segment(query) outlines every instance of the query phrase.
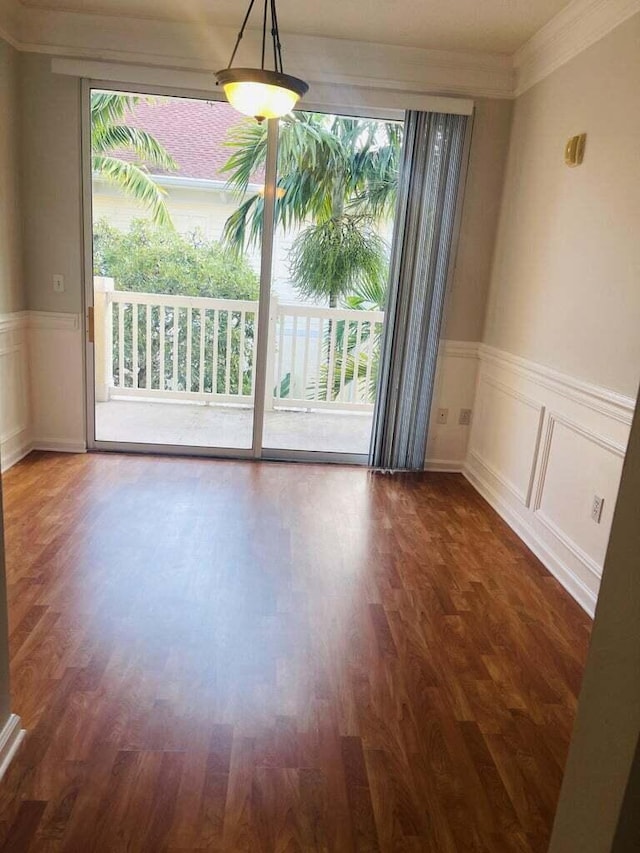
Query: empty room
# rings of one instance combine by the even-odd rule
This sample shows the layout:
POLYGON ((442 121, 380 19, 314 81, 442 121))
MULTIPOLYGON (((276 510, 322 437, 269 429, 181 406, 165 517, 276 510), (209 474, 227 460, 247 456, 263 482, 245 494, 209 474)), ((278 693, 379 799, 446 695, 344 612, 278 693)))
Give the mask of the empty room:
POLYGON ((640 0, 486 0, 296 3, 291 0, 0 0, 0 853, 313 853, 633 853, 640 849, 640 429, 636 406, 640 369, 640 0))

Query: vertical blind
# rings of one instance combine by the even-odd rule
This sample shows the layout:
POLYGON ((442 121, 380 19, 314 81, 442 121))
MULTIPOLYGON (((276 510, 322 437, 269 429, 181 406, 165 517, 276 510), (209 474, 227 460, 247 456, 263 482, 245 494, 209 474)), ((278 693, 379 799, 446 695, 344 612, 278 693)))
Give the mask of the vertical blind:
POLYGON ((372 467, 385 470, 422 470, 424 463, 441 324, 450 263, 459 186, 468 120, 468 116, 410 111, 406 114, 404 148, 390 269, 389 290, 380 366, 380 380, 374 416, 369 462, 372 467))

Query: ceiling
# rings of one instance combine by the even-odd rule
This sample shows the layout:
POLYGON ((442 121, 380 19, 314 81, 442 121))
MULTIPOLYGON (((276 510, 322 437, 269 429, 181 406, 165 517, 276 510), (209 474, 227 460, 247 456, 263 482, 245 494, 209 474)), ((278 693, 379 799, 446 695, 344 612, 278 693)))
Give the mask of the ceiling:
MULTIPOLYGON (((310 0, 278 0, 279 21, 282 32, 427 48, 497 52, 511 54, 557 13, 568 5, 568 0, 325 0, 321 3, 310 0)), ((246 8, 244 0, 20 0, 24 6, 34 9, 102 14, 156 20, 188 21, 239 27, 246 8)), ((261 3, 257 1, 250 26, 259 28, 261 3)))

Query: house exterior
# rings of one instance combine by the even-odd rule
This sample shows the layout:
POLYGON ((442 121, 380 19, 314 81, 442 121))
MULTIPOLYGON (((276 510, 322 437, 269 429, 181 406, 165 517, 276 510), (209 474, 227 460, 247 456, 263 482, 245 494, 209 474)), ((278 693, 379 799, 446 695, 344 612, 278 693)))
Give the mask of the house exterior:
MULTIPOLYGON (((183 235, 198 230, 209 240, 221 240, 226 220, 238 206, 238 197, 227 185, 228 176, 222 170, 233 150, 226 146, 227 133, 244 120, 225 102, 209 102, 195 99, 154 97, 141 99, 124 119, 128 125, 145 130, 154 136, 171 155, 177 166, 174 172, 162 174, 149 169, 158 185, 166 192, 166 204, 176 229, 183 235)), ((110 225, 123 231, 127 230, 133 220, 149 216, 143 206, 98 175, 93 176, 93 221, 105 219, 110 225)), ((280 300, 289 303, 299 301, 289 275, 287 257, 289 249, 296 235, 292 232, 285 234, 280 228, 274 247, 272 288, 280 300)), ((260 247, 251 247, 246 254, 251 265, 258 274, 260 269, 260 247)), ((257 172, 248 188, 250 193, 259 191, 264 177, 257 172)), ((133 159, 128 152, 118 152, 123 159, 133 159)))

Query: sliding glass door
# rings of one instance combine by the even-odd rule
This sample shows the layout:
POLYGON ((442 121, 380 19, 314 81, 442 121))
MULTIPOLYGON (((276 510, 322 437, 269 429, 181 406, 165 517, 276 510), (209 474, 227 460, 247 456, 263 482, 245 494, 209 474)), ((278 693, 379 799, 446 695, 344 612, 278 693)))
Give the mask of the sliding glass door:
MULTIPOLYGON (((251 450, 253 443, 254 401, 261 258, 261 233, 244 252, 234 253, 225 245, 225 228, 237 213, 240 202, 226 187, 225 165, 231 152, 225 147, 228 134, 245 131, 249 120, 243 120, 227 103, 99 90, 90 91, 92 193, 95 442, 173 447, 251 450)), ((264 193, 264 169, 258 168, 248 177, 247 190, 264 193)))
POLYGON ((376 393, 388 274, 388 263, 396 202, 403 122, 301 111, 280 121, 276 194, 276 221, 270 306, 270 325, 263 441, 265 453, 300 452, 318 454, 338 453, 364 457, 368 454, 376 393))
POLYGON ((270 457, 297 456, 367 461, 375 398, 403 123, 322 113, 296 112, 275 125, 243 118, 224 102, 96 88, 87 90, 87 151, 91 243, 88 300, 91 315, 89 359, 92 445, 99 449, 135 449, 270 457))

